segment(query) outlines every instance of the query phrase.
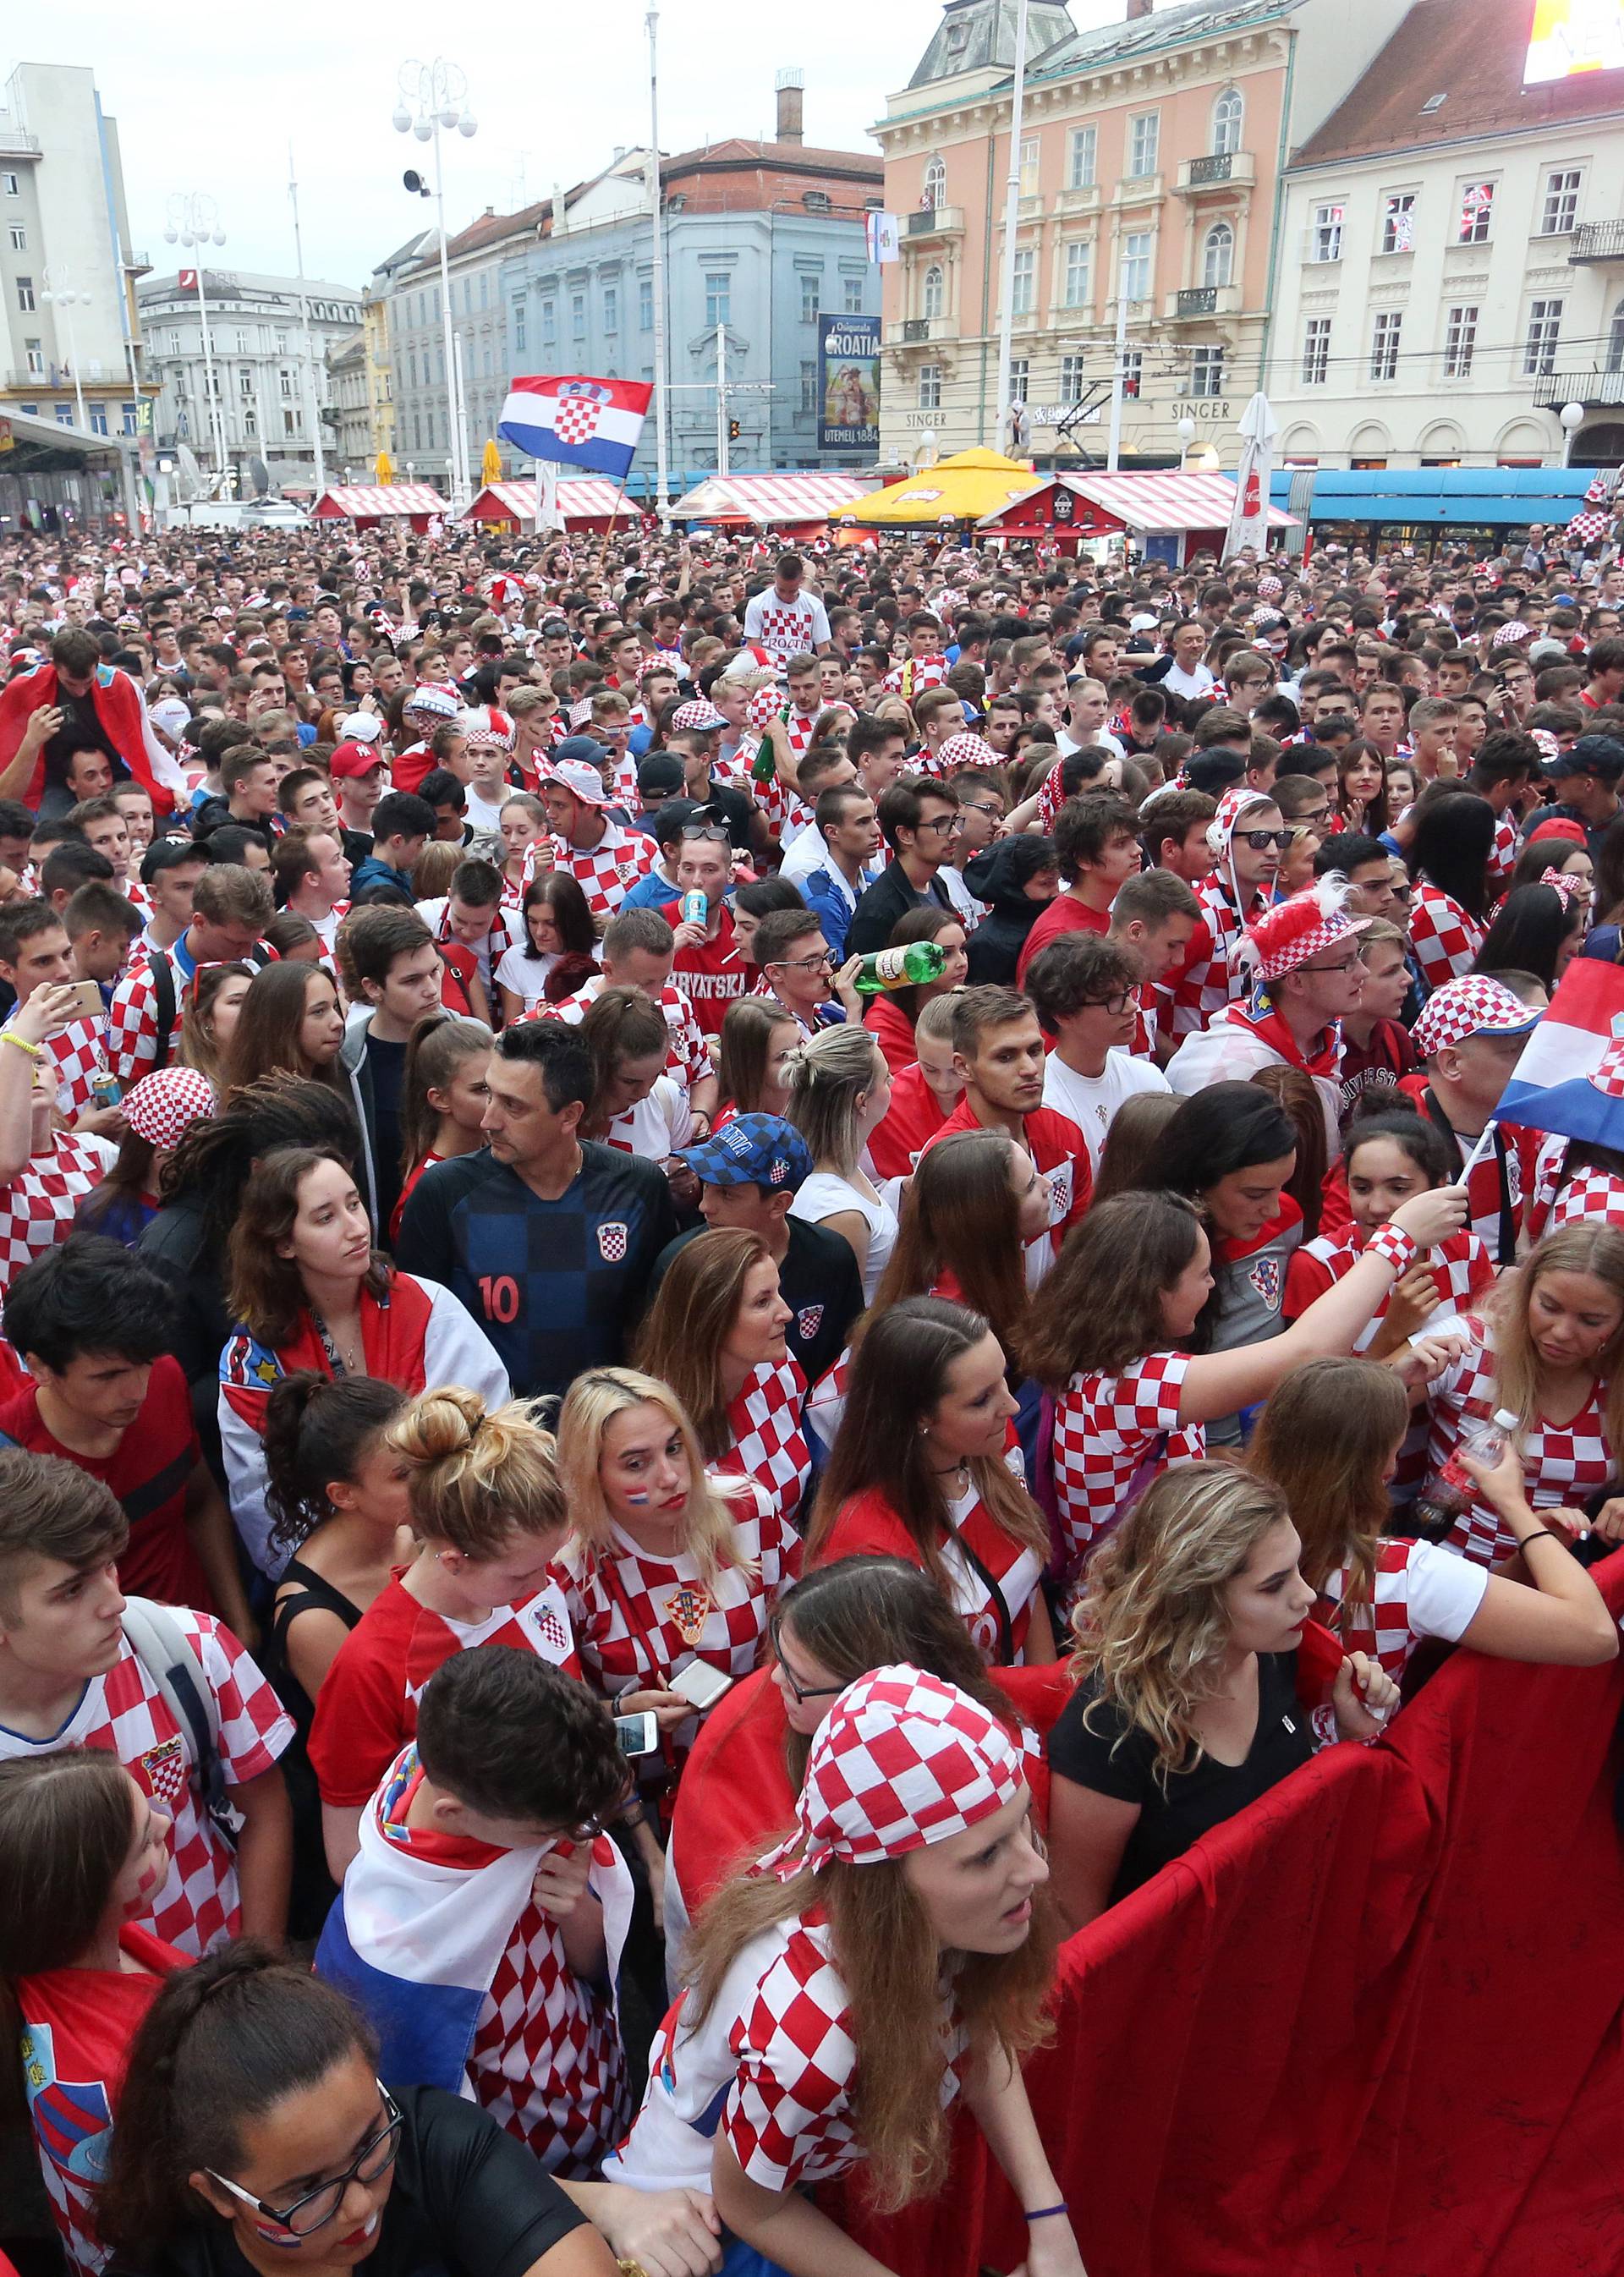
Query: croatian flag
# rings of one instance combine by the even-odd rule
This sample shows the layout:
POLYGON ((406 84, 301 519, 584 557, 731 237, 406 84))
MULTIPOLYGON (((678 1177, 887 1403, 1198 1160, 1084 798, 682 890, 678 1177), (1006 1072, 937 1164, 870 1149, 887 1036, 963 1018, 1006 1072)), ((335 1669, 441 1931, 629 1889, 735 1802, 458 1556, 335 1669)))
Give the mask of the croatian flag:
MULTIPOLYGON (((419 1855, 389 1819, 419 1769, 415 1746, 400 1755, 362 1816, 359 1849, 321 1935, 315 1958, 316 1972, 344 1991, 365 2014, 380 2040, 380 2075, 391 2082, 441 2087, 472 2099, 467 2061, 484 2002, 522 1914, 546 1845, 501 1850, 470 1842, 446 1847, 437 1858, 419 1855)), ((607 1836, 598 1838, 588 1885, 602 1904, 611 1984, 615 1986, 635 1893, 629 1870, 607 1836)))
POLYGON ((652 394, 652 385, 588 377, 521 377, 512 381, 497 430, 499 438, 534 459, 582 467, 621 483, 629 475, 652 394))
POLYGON ((1498 1120, 1624 1150, 1624 966, 1577 956, 1570 963, 1544 1015, 1525 1047, 1497 1108, 1498 1120))

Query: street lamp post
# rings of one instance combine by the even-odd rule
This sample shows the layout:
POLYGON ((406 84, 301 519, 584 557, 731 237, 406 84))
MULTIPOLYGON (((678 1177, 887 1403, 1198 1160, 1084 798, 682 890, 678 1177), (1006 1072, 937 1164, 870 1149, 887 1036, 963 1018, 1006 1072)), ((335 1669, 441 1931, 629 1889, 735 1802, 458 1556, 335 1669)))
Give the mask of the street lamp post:
POLYGON ((88 420, 77 350, 72 312, 75 305, 88 308, 93 303, 90 292, 73 290, 71 273, 65 266, 55 269, 48 264, 43 270, 44 287, 38 295, 40 304, 62 310, 65 316, 70 362, 72 369, 79 430, 88 432, 88 420))
POLYGON ((1180 448, 1180 471, 1186 470, 1189 450, 1197 434, 1197 423, 1192 415, 1186 411, 1178 422, 1177 430, 1180 448))
POLYGON ((175 194, 168 200, 168 223, 164 232, 166 243, 196 249, 198 257, 196 271, 209 425, 213 442, 217 476, 224 497, 227 468, 223 406, 217 401, 205 286, 204 256, 209 245, 224 246, 226 235, 218 224, 218 210, 212 198, 200 193, 175 194))
POLYGON ((653 353, 655 377, 656 466, 656 509, 662 529, 668 526, 669 435, 667 385, 666 249, 659 137, 657 8, 650 5, 645 20, 649 53, 651 142, 648 182, 652 240, 653 353))
POLYGON ((458 406, 459 394, 451 316, 451 291, 446 242, 440 142, 441 127, 470 139, 477 131, 477 121, 466 105, 467 75, 455 64, 438 57, 428 64, 413 57, 401 65, 398 77, 400 96, 392 118, 396 129, 433 147, 442 304, 442 334, 447 391, 447 416, 451 432, 454 506, 460 513, 470 496, 468 443, 458 406))
POLYGON ((1584 405, 1570 401, 1563 406, 1558 415, 1563 431, 1562 465, 1566 468, 1570 462, 1574 438, 1586 415, 1584 405))

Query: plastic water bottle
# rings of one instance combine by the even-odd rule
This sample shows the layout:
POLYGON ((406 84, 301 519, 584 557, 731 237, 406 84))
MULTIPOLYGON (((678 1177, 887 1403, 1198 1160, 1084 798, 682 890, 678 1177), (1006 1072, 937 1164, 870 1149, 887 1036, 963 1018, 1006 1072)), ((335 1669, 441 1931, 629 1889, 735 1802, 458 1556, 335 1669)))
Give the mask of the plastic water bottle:
POLYGON ((1426 1527, 1445 1530, 1479 1496, 1477 1483, 1463 1467, 1459 1458, 1464 1453, 1490 1467, 1498 1460, 1511 1434, 1519 1427, 1520 1418, 1510 1410, 1499 1409, 1486 1421, 1476 1420, 1464 1425, 1456 1448, 1418 1497, 1414 1508, 1416 1517, 1426 1527))
POLYGON ((940 979, 945 967, 946 953, 939 943, 921 941, 881 950, 865 956, 855 978, 856 991, 864 995, 874 995, 886 991, 933 982, 940 979))

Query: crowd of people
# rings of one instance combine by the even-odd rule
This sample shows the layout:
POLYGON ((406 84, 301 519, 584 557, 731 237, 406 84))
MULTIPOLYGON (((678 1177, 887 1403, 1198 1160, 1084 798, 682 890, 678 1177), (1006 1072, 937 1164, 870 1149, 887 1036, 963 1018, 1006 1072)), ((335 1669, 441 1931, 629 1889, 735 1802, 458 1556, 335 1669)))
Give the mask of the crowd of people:
POLYGON ((1020 2062, 1047 2033, 1056 1948, 1323 1748, 1374 1744, 1448 1649, 1582 1667, 1619 1650, 1589 1564, 1624 1534, 1624 1153, 1498 1121, 1505 1084, 1574 956, 1619 962, 1624 911, 1624 568, 1613 548, 1147 561, 901 542, 808 548, 639 529, 588 540, 463 530, 0 538, 0 2244, 49 2234, 72 2277, 230 2277, 294 2268, 526 2277, 874 2277, 882 2266, 841 2227, 842 2176, 882 2213, 951 2189, 956 2106, 977 2122, 1027 2218, 1029 2277, 1081 2277, 1090 2223, 1051 2170, 1020 2062))

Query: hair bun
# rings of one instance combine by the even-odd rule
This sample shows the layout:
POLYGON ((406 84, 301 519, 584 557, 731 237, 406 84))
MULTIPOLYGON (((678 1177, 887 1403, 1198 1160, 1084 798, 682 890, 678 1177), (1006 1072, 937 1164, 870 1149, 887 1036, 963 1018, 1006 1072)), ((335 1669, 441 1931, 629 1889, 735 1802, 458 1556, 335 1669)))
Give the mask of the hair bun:
POLYGON ((470 1450, 487 1416, 484 1403, 478 1393, 465 1387, 452 1384, 426 1392, 411 1404, 390 1431, 391 1444, 411 1460, 430 1465, 465 1454, 470 1450))

